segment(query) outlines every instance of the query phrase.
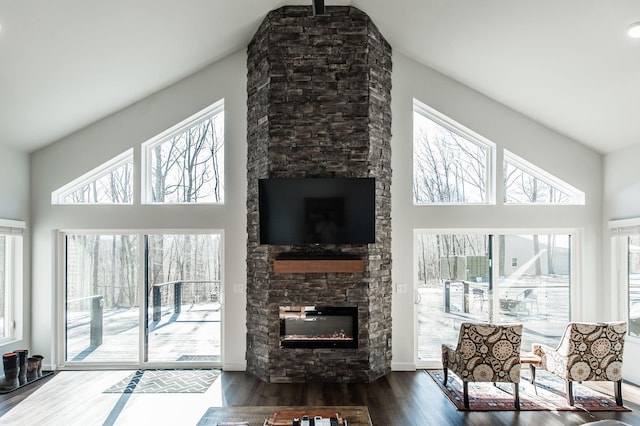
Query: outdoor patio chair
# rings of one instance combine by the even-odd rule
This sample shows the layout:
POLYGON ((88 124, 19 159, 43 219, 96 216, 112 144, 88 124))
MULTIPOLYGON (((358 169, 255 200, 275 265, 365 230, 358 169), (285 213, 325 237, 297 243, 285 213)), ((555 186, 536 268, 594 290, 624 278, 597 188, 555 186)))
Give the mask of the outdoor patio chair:
POLYGON ((519 295, 518 295, 517 299, 525 310, 530 314, 533 310, 534 304, 537 312, 539 312, 538 301, 537 293, 535 289, 530 288, 525 290, 519 295))
POLYGON ((507 382, 513 384, 513 391, 515 408, 519 410, 520 353, 522 330, 522 324, 502 324, 470 323, 466 322, 461 324, 457 346, 442 345, 442 359, 444 374, 444 385, 447 385, 449 369, 463 381, 463 396, 465 408, 469 409, 468 382, 507 382))
POLYGON ((541 362, 533 366, 544 369, 566 381, 566 396, 569 406, 574 406, 573 382, 594 381, 614 381, 614 393, 617 406, 623 406, 622 393, 622 364, 625 335, 627 331, 627 322, 585 323, 572 322, 568 324, 558 346, 554 348, 535 343, 532 345, 533 353, 541 358, 541 362))
POLYGON ((472 291, 473 299, 472 304, 472 308, 475 307, 477 301, 480 303, 480 311, 484 310, 485 295, 485 291, 483 289, 479 288, 473 288, 472 291))

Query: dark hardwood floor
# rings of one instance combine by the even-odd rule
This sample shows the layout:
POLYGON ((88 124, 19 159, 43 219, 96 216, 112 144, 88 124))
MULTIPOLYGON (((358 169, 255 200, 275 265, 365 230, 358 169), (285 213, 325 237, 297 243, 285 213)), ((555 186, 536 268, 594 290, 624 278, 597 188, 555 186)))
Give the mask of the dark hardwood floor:
POLYGON ((423 371, 411 372, 393 372, 371 384, 269 384, 243 372, 223 372, 218 380, 203 394, 115 394, 103 393, 107 388, 128 375, 132 371, 65 371, 8 394, 0 395, 0 424, 77 425, 96 425, 111 424, 196 425, 208 407, 232 406, 333 405, 366 405, 375 426, 444 425, 525 425, 529 426, 578 425, 603 419, 614 419, 632 425, 640 425, 640 392, 637 387, 625 384, 623 391, 624 403, 632 412, 542 412, 538 411, 466 412, 458 411, 442 393, 435 382, 423 371))

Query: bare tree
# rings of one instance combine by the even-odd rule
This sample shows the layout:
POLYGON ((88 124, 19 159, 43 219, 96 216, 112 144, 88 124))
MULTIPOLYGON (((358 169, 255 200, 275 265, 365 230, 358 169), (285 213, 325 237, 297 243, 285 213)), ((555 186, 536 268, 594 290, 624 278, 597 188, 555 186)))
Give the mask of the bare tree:
POLYGON ((464 262, 459 259, 462 257, 473 256, 486 256, 488 261, 488 245, 487 236, 479 234, 457 235, 429 234, 418 234, 416 246, 418 267, 418 278, 420 282, 438 282, 445 278, 453 278, 466 273, 466 269, 464 262), (462 272, 458 268, 465 268, 462 272))
POLYGON ((569 195, 541 179, 506 161, 504 162, 503 197, 504 201, 510 203, 552 203, 550 204, 565 203, 571 200, 569 195))
POLYGON ((223 130, 218 125, 219 120, 217 116, 206 120, 167 140, 161 142, 152 149, 152 194, 154 202, 197 202, 202 200, 214 202, 221 202, 223 197, 222 158, 224 141, 223 130))
POLYGON ((450 202, 454 203, 481 202, 485 201, 486 187, 487 151, 486 147, 470 141, 450 130, 422 117, 420 121, 426 125, 418 126, 414 136, 414 201, 421 203, 427 203, 450 202))
POLYGON ((131 162, 127 162, 119 167, 115 168, 105 175, 86 183, 82 186, 65 197, 63 201, 68 204, 91 203, 95 204, 100 203, 112 203, 116 204, 131 203, 133 195, 133 184, 132 180, 133 166, 131 162))

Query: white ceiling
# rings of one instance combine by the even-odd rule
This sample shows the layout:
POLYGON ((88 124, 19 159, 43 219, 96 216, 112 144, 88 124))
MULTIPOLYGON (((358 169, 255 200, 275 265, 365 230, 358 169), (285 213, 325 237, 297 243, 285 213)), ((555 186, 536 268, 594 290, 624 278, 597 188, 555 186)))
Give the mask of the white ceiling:
MULTIPOLYGON (((640 142, 640 40, 626 37, 627 25, 640 20, 640 0, 481 0, 325 0, 326 5, 352 5, 368 13, 395 51, 400 52, 603 154, 640 142)), ((311 5, 311 0, 114 0, 106 1, 66 0, 0 0, 0 144, 29 152, 53 142, 167 86, 237 50, 244 49, 268 10, 291 4, 311 5)))

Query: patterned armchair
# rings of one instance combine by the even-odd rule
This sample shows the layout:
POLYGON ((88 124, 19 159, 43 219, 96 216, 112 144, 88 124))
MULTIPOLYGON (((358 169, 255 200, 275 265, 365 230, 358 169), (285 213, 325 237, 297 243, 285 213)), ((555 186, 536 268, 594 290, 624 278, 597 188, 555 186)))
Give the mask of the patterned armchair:
POLYGON ((480 323, 462 323, 460 330, 457 347, 442 344, 442 358, 444 374, 444 384, 446 387, 449 369, 463 381, 463 395, 465 408, 469 409, 468 382, 508 382, 513 383, 515 408, 519 410, 520 353, 522 330, 522 324, 507 324, 503 325, 480 323))
POLYGON ((558 346, 553 348, 540 344, 532 344, 533 353, 541 358, 540 362, 533 366, 544 369, 566 381, 566 393, 568 405, 574 406, 574 401, 572 383, 586 381, 610 381, 615 382, 614 389, 616 404, 622 407, 622 365, 624 342, 627 326, 627 322, 591 323, 580 323, 574 322, 568 324, 558 346))

